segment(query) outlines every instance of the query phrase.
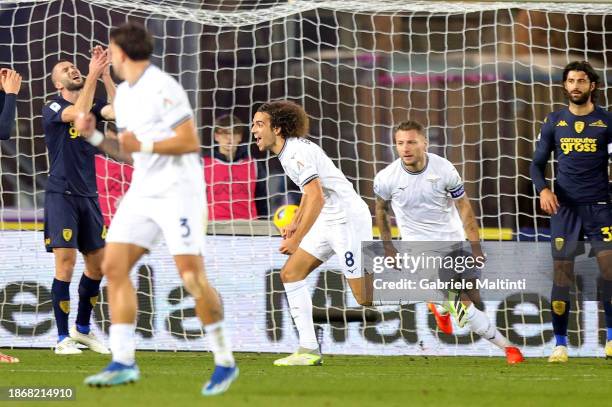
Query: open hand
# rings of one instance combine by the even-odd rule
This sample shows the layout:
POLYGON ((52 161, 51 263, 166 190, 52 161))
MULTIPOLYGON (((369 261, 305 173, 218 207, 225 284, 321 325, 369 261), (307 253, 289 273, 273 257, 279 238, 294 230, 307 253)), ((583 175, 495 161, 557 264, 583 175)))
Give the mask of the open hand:
POLYGON ((89 64, 89 71, 88 75, 93 75, 94 78, 98 79, 103 72, 108 66, 111 63, 108 59, 108 50, 105 50, 101 52, 96 51, 95 54, 92 50, 92 57, 89 64))
POLYGON ((20 90, 22 78, 20 74, 13 70, 5 68, 0 70, 0 80, 1 88, 8 94, 18 94, 19 90, 20 90))
POLYGON ((300 242, 296 240, 298 239, 292 238, 285 238, 281 243, 279 249, 279 251, 283 254, 287 255, 291 255, 297 251, 300 242))
POLYGON ((105 55, 106 59, 108 63, 104 69, 103 68, 102 75, 103 77, 108 76, 110 76, 110 56, 108 52, 108 49, 105 50, 102 46, 98 45, 93 48, 91 52, 92 56, 98 56, 105 55))
POLYGON ((559 203, 556 195, 548 188, 544 188, 540 193, 540 205, 542 210, 548 214, 552 215, 557 213, 559 207, 559 203))

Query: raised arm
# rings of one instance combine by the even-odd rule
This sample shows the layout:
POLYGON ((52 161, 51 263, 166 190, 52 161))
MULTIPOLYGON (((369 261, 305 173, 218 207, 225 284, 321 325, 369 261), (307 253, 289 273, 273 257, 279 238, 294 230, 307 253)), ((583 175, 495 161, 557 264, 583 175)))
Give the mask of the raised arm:
POLYGON ((74 105, 66 107, 62 112, 62 116, 61 117, 63 122, 74 122, 80 114, 85 114, 89 113, 93 102, 97 81, 103 70, 108 64, 106 53, 105 51, 103 54, 93 55, 89 65, 89 71, 83 87, 74 105))
POLYGON ((0 92, 3 92, 3 102, 0 106, 0 140, 8 140, 15 125, 16 111, 16 96, 20 89, 22 77, 15 71, 6 69, 0 70, 0 92))
MULTIPOLYGON (((101 76, 104 86, 106 92, 108 105, 104 106, 100 112, 102 116, 107 120, 115 120, 115 115, 114 110, 112 104, 115 97, 116 91, 116 85, 111 76, 110 71, 110 57, 106 51, 106 56, 108 64, 106 66, 103 70, 101 76)), ((101 55, 105 53, 103 47, 98 45, 92 49, 92 55, 101 55)))

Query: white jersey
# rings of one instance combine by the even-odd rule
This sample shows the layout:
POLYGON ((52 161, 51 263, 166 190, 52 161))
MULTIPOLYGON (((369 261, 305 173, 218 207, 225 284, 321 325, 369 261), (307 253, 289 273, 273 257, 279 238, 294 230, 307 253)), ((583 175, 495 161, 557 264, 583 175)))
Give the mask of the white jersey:
POLYGON ((408 171, 400 158, 396 160, 377 174, 374 181, 374 192, 380 198, 391 203, 402 239, 408 241, 465 241, 465 234, 461 219, 455 206, 453 200, 461 198, 465 195, 463 183, 460 176, 454 166, 444 158, 432 153, 427 153, 427 161, 424 169, 416 173, 408 171))
MULTIPOLYGON (((118 86, 114 102, 117 128, 121 131, 125 130, 134 132, 138 140, 156 142, 175 136, 173 129, 183 122, 193 117, 193 112, 184 89, 174 78, 153 65, 149 65, 135 84, 131 85, 125 81, 118 86)), ((198 153, 192 153, 177 155, 150 154, 137 152, 133 153, 134 171, 128 194, 133 196, 152 197, 163 197, 178 193, 204 194, 205 188, 201 160, 198 153)))
POLYGON ((344 222, 350 219, 350 215, 355 212, 361 211, 368 206, 355 191, 352 185, 319 146, 304 138, 291 137, 286 139, 283 148, 278 157, 285 172, 294 183, 303 191, 304 186, 313 179, 319 178, 323 192, 325 202, 320 215, 324 221, 329 223, 344 222))

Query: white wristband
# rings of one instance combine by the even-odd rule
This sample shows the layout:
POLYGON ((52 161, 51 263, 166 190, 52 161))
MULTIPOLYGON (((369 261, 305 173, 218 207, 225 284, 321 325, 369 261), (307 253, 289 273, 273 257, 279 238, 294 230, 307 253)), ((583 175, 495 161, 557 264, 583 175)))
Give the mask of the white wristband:
POLYGON ((147 153, 152 154, 154 149, 154 142, 152 141, 141 141, 140 152, 143 153, 147 153))
POLYGON ((91 136, 87 137, 86 140, 87 142, 96 147, 100 145, 104 140, 104 136, 100 131, 96 129, 91 136))

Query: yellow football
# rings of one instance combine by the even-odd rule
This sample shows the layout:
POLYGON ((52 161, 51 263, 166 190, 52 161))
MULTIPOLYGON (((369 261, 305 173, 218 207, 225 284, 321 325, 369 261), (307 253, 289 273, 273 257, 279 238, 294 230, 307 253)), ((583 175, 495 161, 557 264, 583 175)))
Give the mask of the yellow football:
POLYGON ((276 211, 273 218, 273 222, 275 226, 279 229, 284 228, 290 225, 299 206, 291 204, 287 204, 289 205, 284 205, 279 207, 276 211))

